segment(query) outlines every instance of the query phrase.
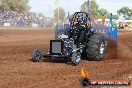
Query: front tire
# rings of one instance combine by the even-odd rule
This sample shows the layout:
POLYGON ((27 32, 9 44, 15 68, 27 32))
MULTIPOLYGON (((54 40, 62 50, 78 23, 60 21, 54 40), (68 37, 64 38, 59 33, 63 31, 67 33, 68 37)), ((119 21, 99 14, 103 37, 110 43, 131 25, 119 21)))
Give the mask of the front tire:
POLYGON ((33 50, 32 55, 32 61, 35 62, 39 62, 39 61, 41 58, 41 54, 39 50, 33 50))
POLYGON ((96 61, 100 61, 104 58, 105 48, 105 40, 102 34, 94 34, 89 38, 89 42, 87 44, 87 49, 86 50, 87 56, 89 59, 90 60, 96 61))
POLYGON ((80 52, 73 52, 71 59, 73 64, 74 66, 75 64, 75 66, 79 64, 81 60, 81 56, 80 52))

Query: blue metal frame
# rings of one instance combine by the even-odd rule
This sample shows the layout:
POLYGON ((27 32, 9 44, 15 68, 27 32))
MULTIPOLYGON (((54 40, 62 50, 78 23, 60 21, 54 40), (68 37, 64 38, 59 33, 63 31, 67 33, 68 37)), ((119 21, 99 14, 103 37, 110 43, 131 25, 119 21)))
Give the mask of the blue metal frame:
POLYGON ((92 28, 93 28, 95 32, 102 32, 104 34, 105 38, 105 39, 109 39, 115 42, 116 43, 117 43, 117 39, 118 35, 117 37, 118 33, 118 27, 114 26, 113 27, 113 22, 112 15, 111 13, 109 26, 106 26, 102 24, 98 25, 93 25, 92 28))

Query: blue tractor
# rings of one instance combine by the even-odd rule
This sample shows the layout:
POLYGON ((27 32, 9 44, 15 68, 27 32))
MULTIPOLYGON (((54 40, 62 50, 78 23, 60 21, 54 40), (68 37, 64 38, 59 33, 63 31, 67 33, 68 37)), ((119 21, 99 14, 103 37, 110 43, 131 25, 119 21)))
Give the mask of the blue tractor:
POLYGON ((105 31, 102 31, 107 33, 103 33, 97 32, 97 28, 95 26, 91 26, 91 22, 89 14, 84 12, 76 12, 70 20, 70 24, 64 25, 57 25, 56 28, 55 40, 50 40, 50 48, 48 53, 46 54, 40 54, 42 53, 38 50, 33 50, 32 55, 32 61, 37 62, 42 58, 55 59, 60 59, 68 61, 70 60, 74 65, 78 65, 80 63, 82 56, 87 58, 89 60, 97 61, 101 61, 104 57, 105 51, 107 46, 107 42, 110 37, 110 31, 109 27, 107 27, 103 26, 103 29, 101 29, 105 31))

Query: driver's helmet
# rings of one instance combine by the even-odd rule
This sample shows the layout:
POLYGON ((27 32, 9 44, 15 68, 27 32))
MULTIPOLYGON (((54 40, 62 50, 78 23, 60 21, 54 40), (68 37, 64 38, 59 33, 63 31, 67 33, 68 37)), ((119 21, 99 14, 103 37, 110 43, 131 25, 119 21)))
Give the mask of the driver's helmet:
POLYGON ((83 14, 78 14, 77 18, 78 20, 78 22, 82 22, 83 20, 83 14))

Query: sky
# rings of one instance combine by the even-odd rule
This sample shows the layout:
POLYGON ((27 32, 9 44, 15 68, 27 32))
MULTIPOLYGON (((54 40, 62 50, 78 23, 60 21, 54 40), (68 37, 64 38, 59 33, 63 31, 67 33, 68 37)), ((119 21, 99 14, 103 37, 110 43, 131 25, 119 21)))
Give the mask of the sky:
MULTIPOLYGON (((55 2, 55 0, 29 0, 29 5, 31 6, 31 10, 29 10, 35 12, 39 13, 43 13, 46 17, 53 17, 54 15, 54 11, 56 7, 55 2)), ((132 9, 132 0, 96 0, 96 1, 99 6, 99 8, 103 8, 108 10, 110 13, 117 14, 117 10, 121 8, 122 7, 126 6, 132 9)), ((64 8, 67 14, 69 11, 70 13, 71 14, 77 11, 80 11, 81 5, 85 2, 83 1, 88 1, 86 0, 60 0, 60 6, 64 8)))

